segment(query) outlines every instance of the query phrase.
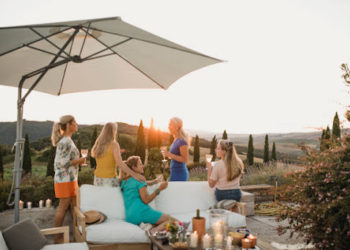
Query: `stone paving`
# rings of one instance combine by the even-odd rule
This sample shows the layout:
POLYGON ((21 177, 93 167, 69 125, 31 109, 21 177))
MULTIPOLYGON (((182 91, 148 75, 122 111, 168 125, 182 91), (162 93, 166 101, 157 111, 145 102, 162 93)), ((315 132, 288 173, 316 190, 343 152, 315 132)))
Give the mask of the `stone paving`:
MULTIPOLYGON (((296 237, 290 238, 288 233, 281 236, 278 235, 276 229, 280 223, 275 222, 274 217, 270 216, 257 216, 253 216, 247 217, 247 227, 253 234, 257 235, 260 248, 268 250, 283 249, 306 249, 306 247, 303 243, 302 239, 296 237)), ((55 208, 34 208, 32 209, 26 209, 20 210, 20 220, 31 218, 41 229, 45 228, 54 227, 55 208)), ((0 231, 6 228, 14 223, 14 210, 6 210, 0 214, 0 231)), ((69 213, 67 213, 64 221, 64 225, 73 225, 72 224, 72 220, 69 213)), ((73 240, 72 233, 69 239, 73 240)), ((281 222, 282 225, 287 222, 281 222)), ((49 238, 49 242, 53 240, 49 238)), ((72 231, 72 226, 70 228, 72 231)))

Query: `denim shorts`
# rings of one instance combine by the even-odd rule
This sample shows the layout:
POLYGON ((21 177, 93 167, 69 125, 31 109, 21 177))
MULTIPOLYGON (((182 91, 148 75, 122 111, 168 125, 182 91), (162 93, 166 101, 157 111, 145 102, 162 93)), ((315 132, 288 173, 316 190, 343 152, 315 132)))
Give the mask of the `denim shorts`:
POLYGON ((227 199, 228 200, 235 200, 239 202, 241 199, 242 194, 240 189, 222 190, 216 189, 215 192, 216 200, 219 201, 227 199))

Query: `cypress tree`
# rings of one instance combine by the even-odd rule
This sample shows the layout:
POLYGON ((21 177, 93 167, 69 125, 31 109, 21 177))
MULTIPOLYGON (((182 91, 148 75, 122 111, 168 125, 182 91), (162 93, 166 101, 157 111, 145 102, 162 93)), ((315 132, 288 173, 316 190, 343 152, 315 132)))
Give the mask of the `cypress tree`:
POLYGON ((24 175, 25 175, 32 172, 32 166, 31 157, 30 148, 29 137, 27 133, 25 136, 24 152, 23 161, 23 165, 24 175))
POLYGON ((223 140, 227 140, 228 138, 226 130, 224 130, 222 137, 223 140))
POLYGON ((194 145, 194 149, 193 162, 195 163, 199 163, 200 157, 199 139, 198 135, 196 135, 194 145))
POLYGON ((323 128, 322 133, 320 140, 320 151, 322 151, 326 148, 325 143, 325 139, 326 129, 325 131, 323 128))
POLYGON ((215 134, 213 138, 212 138, 210 150, 210 154, 211 154, 213 155, 212 160, 213 161, 215 161, 216 157, 216 153, 215 151, 217 144, 217 140, 215 134))
POLYGON ((248 165, 253 165, 254 163, 254 153, 253 138, 251 134, 250 133, 248 145, 247 156, 247 161, 248 165))
POLYGON ((53 147, 51 144, 50 149, 50 150, 49 154, 47 167, 46 176, 49 176, 54 177, 54 162, 56 151, 56 147, 53 147))
POLYGON ((0 145, 0 177, 2 181, 4 178, 4 173, 3 164, 2 149, 0 145))
POLYGON ((333 120, 332 135, 332 139, 334 140, 341 137, 341 133, 340 124, 339 118, 337 112, 336 113, 333 120))
MULTIPOLYGON (((90 142, 90 152, 92 151, 91 150, 96 141, 97 137, 97 128, 98 127, 94 126, 93 133, 92 131, 90 142)), ((95 158, 92 157, 90 153, 90 155, 89 158, 90 162, 90 166, 95 169, 96 167, 96 162, 95 158)))
POLYGON ((273 142, 272 151, 271 155, 271 159, 272 161, 276 161, 277 159, 276 153, 276 149, 275 142, 273 142))
POLYGON ((268 163, 269 161, 269 147, 268 136, 266 133, 265 139, 264 150, 264 154, 263 161, 264 163, 268 163))
POLYGON ((140 156, 142 160, 143 163, 145 159, 145 148, 146 150, 145 140, 144 129, 143 122, 141 119, 139 126, 137 135, 135 151, 135 155, 140 156))
POLYGON ((151 122, 151 124, 149 130, 148 129, 148 134, 147 139, 148 137, 147 144, 147 145, 149 149, 155 147, 156 147, 157 144, 156 133, 154 126, 154 120, 152 117, 151 122))

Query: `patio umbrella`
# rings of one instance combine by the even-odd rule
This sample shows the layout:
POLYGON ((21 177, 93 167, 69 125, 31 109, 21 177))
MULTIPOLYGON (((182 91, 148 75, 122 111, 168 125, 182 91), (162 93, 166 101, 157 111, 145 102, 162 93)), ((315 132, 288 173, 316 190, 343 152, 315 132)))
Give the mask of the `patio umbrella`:
POLYGON ((19 201, 24 141, 22 134, 23 105, 28 95, 35 90, 55 95, 96 90, 131 88, 159 88, 166 89, 175 81, 186 74, 199 68, 219 62, 220 60, 202 54, 169 41, 122 21, 119 17, 85 20, 13 27, 0 28, 0 84, 9 86, 18 87, 17 113, 16 150, 13 183, 16 183, 15 196, 15 222, 19 221, 19 201), (23 88, 29 90, 22 96, 23 88))

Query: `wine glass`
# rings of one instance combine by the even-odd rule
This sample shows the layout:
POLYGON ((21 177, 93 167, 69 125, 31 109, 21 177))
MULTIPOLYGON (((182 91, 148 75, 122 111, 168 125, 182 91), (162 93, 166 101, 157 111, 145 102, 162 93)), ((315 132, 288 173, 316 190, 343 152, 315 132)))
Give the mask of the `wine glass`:
POLYGON ((164 152, 166 151, 167 147, 165 146, 161 146, 160 149, 163 156, 162 164, 163 163, 164 165, 167 161, 165 158, 164 152))
POLYGON ((212 161, 213 155, 211 154, 207 154, 205 155, 206 159, 206 160, 208 163, 212 161))
MULTIPOLYGON (((84 158, 86 158, 88 154, 88 149, 81 149, 81 156, 84 158)), ((84 164, 80 164, 83 166, 87 166, 87 165, 85 162, 84 164)))

